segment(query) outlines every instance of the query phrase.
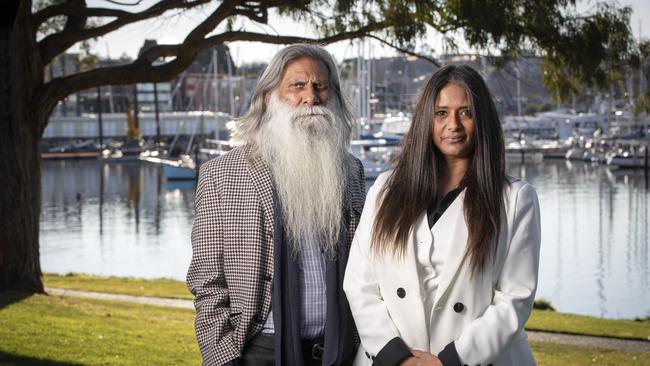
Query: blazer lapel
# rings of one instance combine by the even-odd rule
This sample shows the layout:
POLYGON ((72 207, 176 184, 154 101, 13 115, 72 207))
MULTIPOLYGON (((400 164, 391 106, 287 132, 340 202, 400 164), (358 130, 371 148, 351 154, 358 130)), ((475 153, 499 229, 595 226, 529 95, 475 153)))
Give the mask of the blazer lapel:
POLYGON ((248 144, 246 147, 246 153, 249 169, 253 184, 256 190, 266 217, 265 224, 268 233, 273 233, 275 218, 273 206, 273 187, 272 178, 270 170, 259 155, 252 152, 252 147, 248 144))
POLYGON ((464 215, 464 208, 463 204, 465 192, 464 190, 456 199, 443 215, 433 228, 434 244, 441 241, 446 243, 448 247, 448 256, 445 262, 434 301, 434 308, 447 291, 454 280, 464 261, 468 235, 467 227, 464 215))

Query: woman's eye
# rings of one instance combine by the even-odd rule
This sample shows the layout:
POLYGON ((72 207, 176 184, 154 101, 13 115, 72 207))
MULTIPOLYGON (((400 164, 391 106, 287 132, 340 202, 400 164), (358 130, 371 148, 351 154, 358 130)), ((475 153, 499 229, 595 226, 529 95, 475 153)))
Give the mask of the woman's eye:
POLYGON ((437 117, 444 117, 448 114, 447 113, 446 111, 439 111, 435 112, 435 114, 437 117))
POLYGON ((471 111, 469 109, 465 109, 460 111, 460 115, 464 117, 471 117, 472 115, 471 116, 471 111))

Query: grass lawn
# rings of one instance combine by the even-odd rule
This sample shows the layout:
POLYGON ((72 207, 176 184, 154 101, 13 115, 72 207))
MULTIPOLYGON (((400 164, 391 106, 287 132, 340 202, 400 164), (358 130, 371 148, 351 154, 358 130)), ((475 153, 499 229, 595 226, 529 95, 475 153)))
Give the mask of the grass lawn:
MULTIPOLYGON (((58 366, 96 365, 200 365, 200 357, 193 330, 194 311, 188 310, 141 305, 107 301, 38 295, 28 296, 11 293, 0 293, 0 365, 35 365, 58 366)), ((613 351, 540 342, 531 342, 535 356, 540 366, 556 366, 609 365, 650 366, 650 352, 613 351)))
POLYGON ((25 297, 19 293, 0 293, 0 365, 147 365, 200 365, 200 356, 193 329, 194 311, 116 302, 37 295, 25 297))
POLYGON ((530 343, 538 366, 584 366, 588 365, 611 366, 650 366, 650 352, 615 350, 607 350, 594 348, 535 341, 531 341, 530 343))
POLYGON ((526 329, 575 334, 602 336, 633 339, 650 340, 650 320, 639 321, 627 320, 611 320, 594 317, 539 310, 534 310, 531 317, 526 324, 526 329))
MULTIPOLYGON (((43 279, 46 287, 62 288, 69 289, 146 296, 188 299, 193 299, 183 282, 167 279, 148 280, 135 278, 108 277, 80 274, 57 275, 53 274, 45 274, 43 279)), ((642 322, 619 320, 610 320, 593 317, 547 311, 534 310, 531 317, 526 325, 526 329, 578 334, 647 340, 650 339, 650 319, 642 322)))
POLYGON ((194 298, 187 288, 184 282, 168 279, 161 279, 149 280, 136 278, 122 277, 110 277, 80 274, 74 274, 60 275, 45 273, 43 279, 45 287, 60 288, 75 290, 125 294, 130 295, 188 299, 194 298))

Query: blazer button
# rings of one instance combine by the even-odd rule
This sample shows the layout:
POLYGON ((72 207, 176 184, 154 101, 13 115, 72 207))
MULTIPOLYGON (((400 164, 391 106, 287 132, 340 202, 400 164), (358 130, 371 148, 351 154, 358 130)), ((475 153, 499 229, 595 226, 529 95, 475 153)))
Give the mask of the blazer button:
POLYGON ((268 282, 271 282, 272 280, 272 276, 269 274, 267 274, 264 279, 268 282))
POLYGON ((458 302, 454 304, 453 308, 456 313, 460 313, 464 310, 465 306, 462 303, 458 302))
POLYGON ((397 289, 397 296, 400 298, 404 298, 406 296, 406 292, 405 289, 400 287, 400 288, 397 289))
POLYGON ((256 314, 253 319, 256 323, 261 324, 265 321, 264 320, 263 318, 260 314, 256 314))

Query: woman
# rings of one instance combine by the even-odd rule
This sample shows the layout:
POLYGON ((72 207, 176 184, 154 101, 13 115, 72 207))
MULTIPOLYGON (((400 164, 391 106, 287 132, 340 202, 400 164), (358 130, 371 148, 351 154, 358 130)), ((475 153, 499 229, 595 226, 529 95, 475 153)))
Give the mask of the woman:
POLYGON ((418 101, 412 123, 393 171, 382 174, 370 190, 352 246, 346 270, 344 286, 362 343, 354 364, 397 365, 510 365, 523 366, 535 364, 523 325, 531 313, 537 282, 540 240, 539 206, 533 186, 505 174, 505 151, 501 126, 492 98, 482 77, 469 66, 452 66, 441 67, 430 79, 418 101))

